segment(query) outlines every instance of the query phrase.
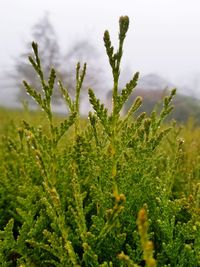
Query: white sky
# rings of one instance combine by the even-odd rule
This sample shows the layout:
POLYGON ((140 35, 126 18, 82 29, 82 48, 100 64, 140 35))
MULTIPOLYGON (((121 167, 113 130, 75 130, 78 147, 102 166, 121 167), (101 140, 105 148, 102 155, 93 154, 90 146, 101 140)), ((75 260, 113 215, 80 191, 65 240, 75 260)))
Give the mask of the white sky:
POLYGON ((194 76, 198 80, 200 76, 200 0, 110 0, 103 0, 99 1, 91 0, 55 0, 0 0, 0 63, 1 75, 4 69, 8 69, 11 67, 12 59, 24 51, 26 43, 31 41, 31 27, 48 11, 62 48, 68 47, 70 43, 81 37, 87 37, 92 39, 94 44, 99 50, 104 51, 102 37, 105 29, 109 30, 113 39, 116 40, 118 29, 118 20, 120 15, 128 15, 130 19, 130 26, 126 41, 124 57, 124 65, 129 64, 133 72, 138 71, 143 75, 150 73, 156 73, 173 82, 179 85, 195 83, 194 76))

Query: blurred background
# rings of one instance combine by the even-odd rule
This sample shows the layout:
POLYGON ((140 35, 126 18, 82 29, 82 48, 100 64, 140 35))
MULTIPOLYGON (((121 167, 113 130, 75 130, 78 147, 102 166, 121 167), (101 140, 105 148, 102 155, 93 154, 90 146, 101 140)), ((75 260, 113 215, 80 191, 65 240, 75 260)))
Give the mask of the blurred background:
MULTIPOLYGON (((76 64, 79 60, 82 64, 87 61, 87 77, 84 83, 81 108, 82 114, 87 114, 89 107, 87 92, 89 87, 93 88, 98 96, 104 100, 109 108, 111 98, 112 80, 111 70, 107 59, 103 42, 103 32, 108 29, 115 47, 117 46, 118 28, 118 20, 121 15, 128 15, 130 19, 129 30, 125 42, 121 73, 120 89, 128 82, 136 71, 140 71, 140 79, 132 99, 127 104, 127 110, 136 94, 141 95, 144 101, 144 110, 150 112, 157 101, 161 99, 171 88, 176 87, 179 92, 175 102, 176 106, 174 117, 181 121, 186 121, 190 115, 200 120, 200 33, 200 0, 136 0, 110 1, 75 0, 71 1, 65 0, 41 0, 20 0, 16 1, 10 0, 5 1, 0 0, 1 5, 0 14, 0 105, 12 108, 21 107, 24 100, 28 101, 30 106, 33 104, 22 86, 22 81, 26 80, 35 87, 39 88, 38 80, 28 61, 28 56, 32 53, 31 42, 36 41, 39 46, 39 51, 45 74, 48 75, 49 69, 53 66, 57 71, 58 78, 63 80, 73 96, 76 64)), ((59 88, 55 88, 54 109, 60 112, 64 111, 64 105, 60 100, 59 88)))

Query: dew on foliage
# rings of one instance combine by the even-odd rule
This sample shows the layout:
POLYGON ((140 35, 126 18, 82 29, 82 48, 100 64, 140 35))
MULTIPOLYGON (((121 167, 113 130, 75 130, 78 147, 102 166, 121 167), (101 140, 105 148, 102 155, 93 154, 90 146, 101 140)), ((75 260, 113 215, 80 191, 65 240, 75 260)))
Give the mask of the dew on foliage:
POLYGON ((180 144, 184 144, 185 142, 186 141, 182 138, 180 138, 178 139, 179 143, 180 144))
POLYGON ((39 156, 37 155, 36 154, 36 159, 39 160, 39 156))

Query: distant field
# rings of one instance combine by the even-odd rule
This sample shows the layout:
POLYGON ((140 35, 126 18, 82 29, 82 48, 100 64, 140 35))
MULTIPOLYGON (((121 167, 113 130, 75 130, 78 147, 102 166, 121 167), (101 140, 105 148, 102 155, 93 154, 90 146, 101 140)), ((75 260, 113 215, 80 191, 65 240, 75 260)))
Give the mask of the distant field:
MULTIPOLYGON (((46 117, 44 113, 40 111, 34 111, 22 110, 18 109, 4 108, 0 107, 0 123, 1 121, 0 127, 0 131, 8 127, 9 123, 10 125, 14 124, 18 126, 22 123, 23 120, 30 122, 37 126, 42 125, 44 126, 46 123, 46 117)), ((64 116, 60 115, 57 114, 53 117, 55 117, 55 121, 59 122, 63 117, 64 116)))

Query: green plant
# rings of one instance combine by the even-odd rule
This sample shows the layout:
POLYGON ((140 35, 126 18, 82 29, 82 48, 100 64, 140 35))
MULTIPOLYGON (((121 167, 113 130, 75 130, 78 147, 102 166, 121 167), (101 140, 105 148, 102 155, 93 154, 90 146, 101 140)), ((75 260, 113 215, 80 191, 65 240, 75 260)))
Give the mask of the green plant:
POLYGON ((114 51, 108 31, 104 35, 104 42, 113 75, 112 108, 110 113, 95 95, 93 90, 89 88, 89 99, 93 109, 87 122, 83 125, 79 109, 81 89, 86 73, 86 64, 82 67, 77 63, 76 73, 75 98, 71 97, 69 91, 59 81, 59 87, 69 109, 69 116, 61 122, 56 121, 51 109, 51 100, 57 71, 52 68, 47 82, 44 77, 37 44, 32 44, 34 56, 28 59, 39 77, 43 90, 43 94, 24 82, 27 91, 43 110, 47 119, 46 125, 35 125, 24 121, 18 130, 14 125, 9 135, 3 139, 1 159, 5 163, 1 166, 0 211, 2 216, 0 222, 0 261, 2 266, 81 266, 85 267, 138 266, 198 266, 200 253, 199 218, 199 189, 194 185, 196 193, 191 196, 192 191, 185 191, 180 195, 177 188, 181 181, 176 177, 183 177, 182 164, 185 160, 182 141, 177 141, 178 132, 176 126, 162 124, 172 109, 171 103, 175 93, 175 89, 163 100, 163 107, 160 113, 152 112, 149 117, 144 113, 134 115, 143 102, 138 96, 124 117, 120 117, 120 112, 137 84, 139 73, 136 73, 120 92, 118 85, 124 40, 129 26, 129 20, 127 16, 119 19, 119 42, 118 51, 114 51), (2 213, 5 208, 7 213, 2 213))

